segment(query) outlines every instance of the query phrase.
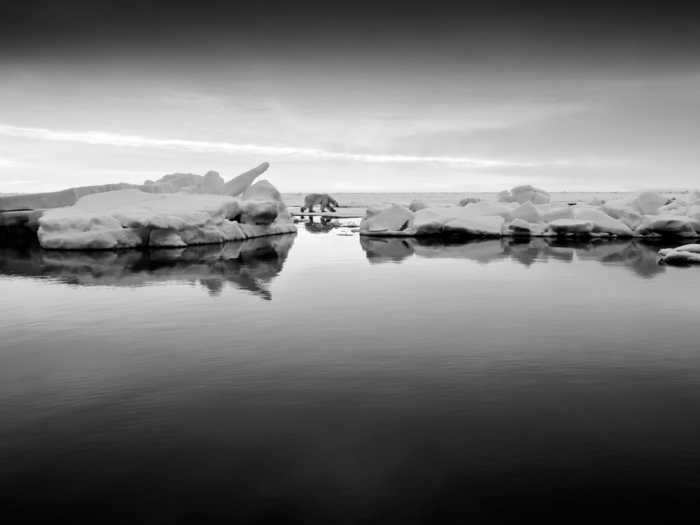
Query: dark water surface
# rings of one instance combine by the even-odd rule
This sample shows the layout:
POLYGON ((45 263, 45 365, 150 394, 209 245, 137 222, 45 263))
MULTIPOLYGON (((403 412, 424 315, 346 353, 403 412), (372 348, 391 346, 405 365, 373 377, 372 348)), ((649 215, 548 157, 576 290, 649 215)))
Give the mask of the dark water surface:
POLYGON ((402 240, 375 240, 302 230, 297 234, 211 248, 90 254, 46 252, 30 247, 0 249, 0 503, 6 524, 43 518, 87 522, 162 523, 251 522, 348 523, 504 521, 547 515, 566 521, 604 519, 612 513, 664 521, 696 509, 700 488, 700 269, 657 266, 655 247, 633 241, 574 244, 539 241, 520 243, 499 240, 450 245, 402 240))

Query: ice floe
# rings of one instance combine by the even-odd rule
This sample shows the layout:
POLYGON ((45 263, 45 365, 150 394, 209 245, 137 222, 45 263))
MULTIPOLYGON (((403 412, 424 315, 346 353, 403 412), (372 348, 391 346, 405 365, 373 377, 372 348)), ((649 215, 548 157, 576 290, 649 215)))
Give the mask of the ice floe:
POLYGON ((410 207, 396 205, 370 208, 360 226, 360 234, 367 236, 399 236, 403 237, 422 236, 499 237, 503 236, 566 237, 700 237, 700 195, 691 194, 688 201, 680 198, 671 199, 656 192, 646 192, 620 199, 594 203, 551 203, 549 193, 532 186, 519 186, 499 194, 496 202, 466 199, 455 206, 416 207, 413 202, 410 207))
POLYGON ((130 189, 85 195, 72 206, 48 209, 39 220, 38 238, 42 248, 75 250, 150 247, 183 247, 193 245, 218 243, 297 231, 277 189, 264 180, 245 187, 242 196, 235 197, 220 195, 180 193, 150 193, 135 189, 130 189))
POLYGON ((676 248, 668 248, 659 250, 659 262, 667 264, 700 264, 700 244, 687 244, 676 248))

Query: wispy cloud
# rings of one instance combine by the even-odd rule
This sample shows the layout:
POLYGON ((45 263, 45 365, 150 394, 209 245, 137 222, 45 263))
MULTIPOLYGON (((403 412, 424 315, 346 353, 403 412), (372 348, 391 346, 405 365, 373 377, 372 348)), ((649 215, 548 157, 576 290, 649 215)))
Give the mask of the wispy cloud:
POLYGON ((0 124, 0 135, 26 139, 78 143, 124 147, 184 150, 201 153, 251 154, 275 157, 291 157, 321 160, 334 160, 384 164, 389 163, 426 163, 455 165, 471 168, 515 168, 549 166, 563 166, 571 164, 570 160, 533 161, 527 160, 518 161, 462 156, 435 156, 342 152, 331 151, 317 148, 289 146, 274 146, 255 144, 148 137, 137 135, 129 135, 100 131, 75 131, 28 127, 0 124))
POLYGON ((12 168, 21 166, 24 164, 21 162, 16 160, 5 158, 0 157, 0 168, 12 168))
POLYGON ((19 179, 15 180, 12 180, 2 181, 1 185, 23 185, 35 183, 40 181, 34 179, 19 179))

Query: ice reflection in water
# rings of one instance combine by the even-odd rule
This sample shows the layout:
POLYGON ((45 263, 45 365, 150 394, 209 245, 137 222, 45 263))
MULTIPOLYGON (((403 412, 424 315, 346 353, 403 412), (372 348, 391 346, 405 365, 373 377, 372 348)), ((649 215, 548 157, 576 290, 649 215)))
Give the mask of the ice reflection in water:
POLYGON ((525 514, 571 516, 571 508, 590 522, 616 509, 665 523, 677 515, 695 515, 700 469, 697 416, 700 411, 699 286, 696 271, 655 265, 656 245, 622 242, 579 243, 494 241, 451 244, 349 237, 300 229, 297 238, 278 237, 197 250, 76 254, 15 249, 0 253, 0 467, 0 505, 5 523, 46 521, 144 523, 444 523, 465 523, 484 508, 491 522, 520 522, 525 514), (258 294, 224 292, 212 301, 199 287, 216 282, 252 289, 258 294), (259 301, 260 288, 274 291, 274 301, 259 301), (399 264, 373 264, 369 261, 404 261, 399 264))
POLYGON ((506 259, 520 263, 526 266, 551 260, 570 262, 577 260, 588 260, 625 267, 640 277, 649 278, 664 272, 666 267, 657 264, 657 250, 666 246, 659 243, 647 243, 637 240, 609 240, 565 241, 557 239, 535 238, 529 240, 505 239, 483 240, 453 243, 428 239, 414 238, 393 238, 361 237, 360 242, 368 260, 373 263, 401 262, 411 257, 460 259, 466 259, 485 264, 506 259))
POLYGON ((49 251, 32 244, 0 248, 0 275, 43 278, 74 285, 87 286, 117 286, 134 287, 166 282, 185 282, 202 285, 213 295, 219 295, 228 283, 268 300, 272 298, 268 285, 280 273, 295 238, 294 234, 264 237, 217 245, 195 246, 179 249, 134 250, 77 252, 73 251, 49 251))

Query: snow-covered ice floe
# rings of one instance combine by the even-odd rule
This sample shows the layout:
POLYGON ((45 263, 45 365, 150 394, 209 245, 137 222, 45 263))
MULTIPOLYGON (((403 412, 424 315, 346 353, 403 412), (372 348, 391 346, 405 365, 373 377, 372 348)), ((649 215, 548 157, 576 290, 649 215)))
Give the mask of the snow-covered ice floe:
POLYGON ((235 197, 222 195, 178 193, 149 193, 135 189, 96 193, 82 197, 72 206, 47 210, 39 220, 38 237, 41 247, 49 249, 79 250, 151 247, 181 247, 204 244, 213 244, 262 236, 296 232, 296 227, 278 191, 265 179, 248 187, 242 194, 235 197))
POLYGON ((659 258, 659 262, 667 264, 675 264, 679 265, 688 264, 700 264, 700 244, 688 244, 675 248, 668 248, 659 250, 658 254, 659 258))
POLYGON ((458 205, 437 207, 417 206, 415 202, 409 207, 394 205, 384 208, 370 208, 360 226, 360 234, 367 236, 406 237, 430 236, 485 237, 636 237, 649 238, 669 236, 686 237, 700 237, 700 193, 689 194, 688 201, 668 198, 656 192, 646 192, 624 199, 606 202, 598 201, 586 204, 581 203, 571 204, 551 203, 548 192, 529 186, 519 186, 498 195, 498 202, 463 200, 458 205))

